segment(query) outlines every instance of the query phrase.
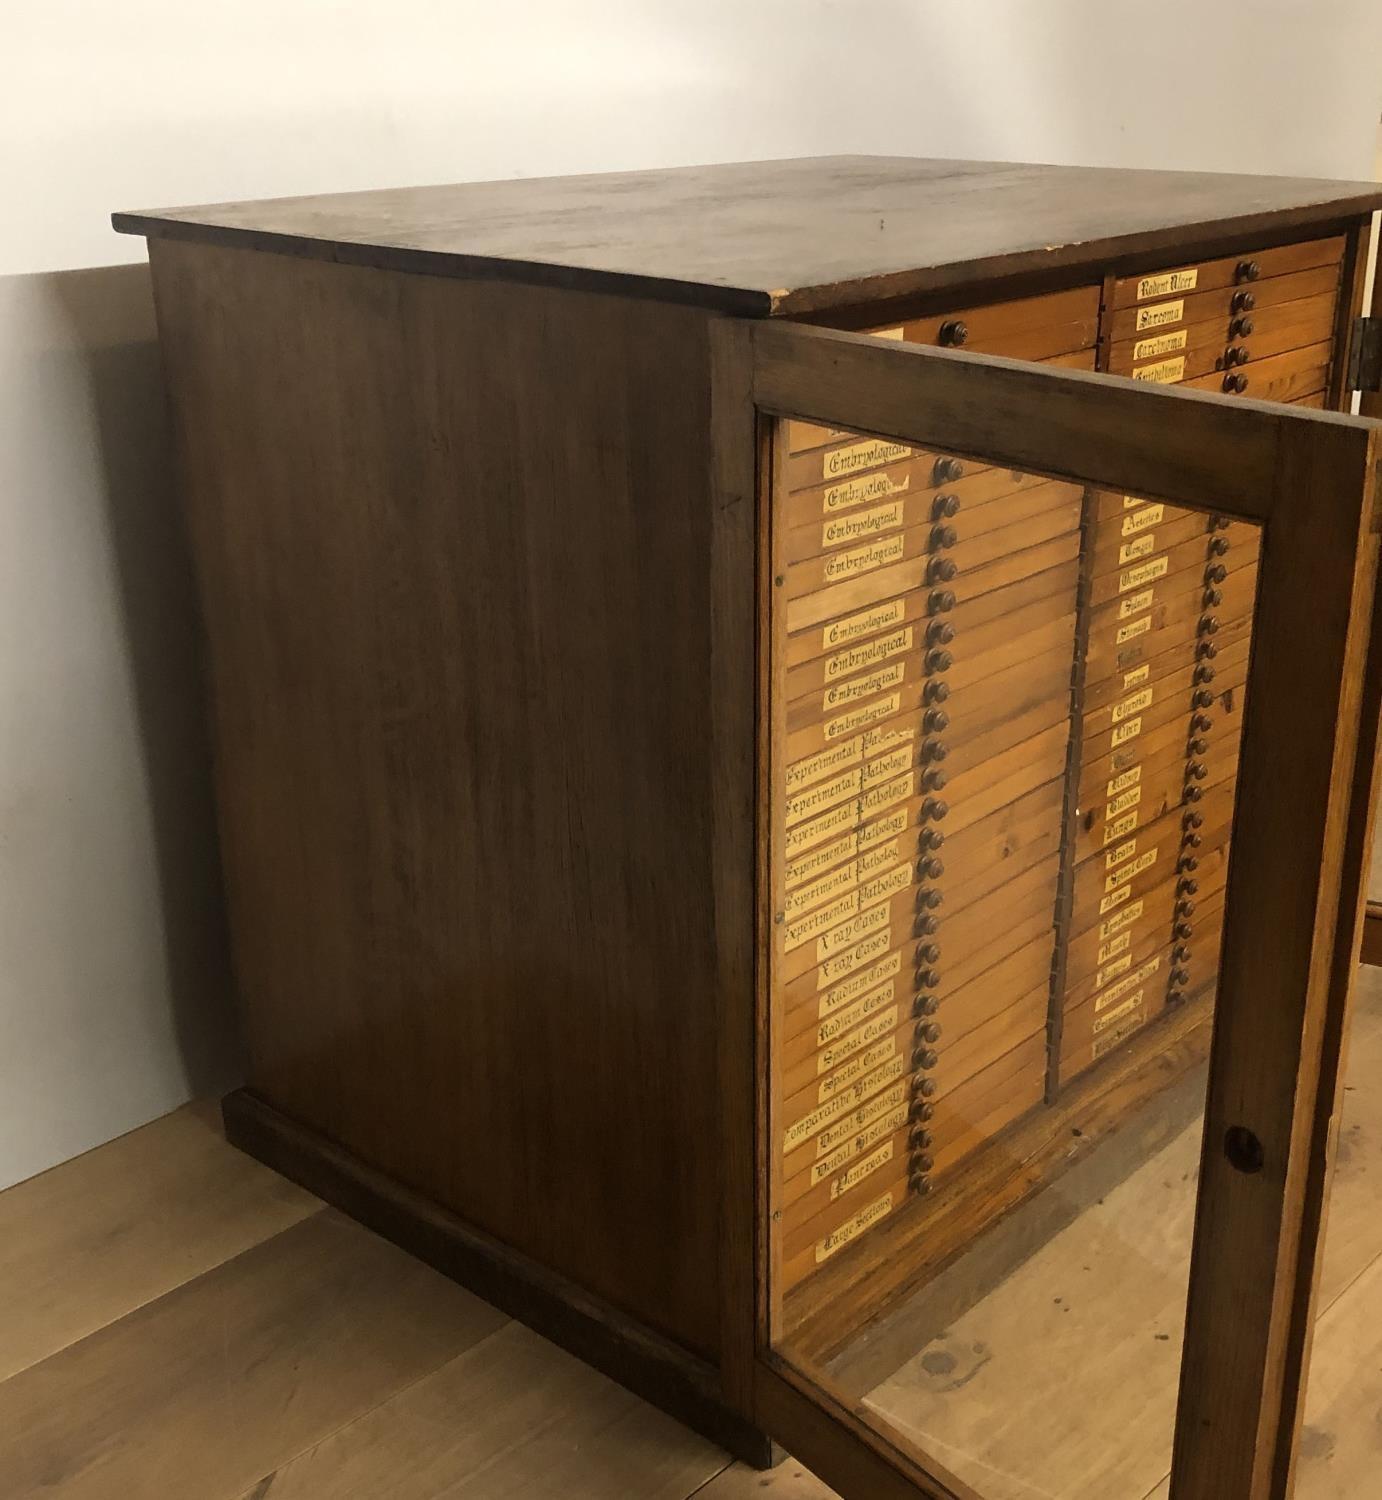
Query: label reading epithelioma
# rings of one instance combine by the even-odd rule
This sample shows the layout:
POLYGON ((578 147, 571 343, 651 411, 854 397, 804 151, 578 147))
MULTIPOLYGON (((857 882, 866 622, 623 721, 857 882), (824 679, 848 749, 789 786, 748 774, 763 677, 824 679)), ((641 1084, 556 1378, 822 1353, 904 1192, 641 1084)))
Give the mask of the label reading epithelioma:
POLYGON ((821 546, 826 549, 895 529, 904 525, 905 508, 903 499, 896 500, 855 514, 829 519, 822 528, 821 546))
POLYGON ((832 583, 851 578, 903 559, 906 548, 906 537, 901 534, 886 540, 826 557, 823 572, 823 582, 832 583))
POLYGON ((1157 335, 1150 338, 1139 340, 1133 346, 1132 357, 1134 361, 1158 358, 1175 353, 1186 348, 1188 339, 1188 330, 1182 329, 1173 332, 1157 335))
POLYGON ((1143 507, 1132 514, 1125 515, 1122 521, 1121 534, 1126 537, 1131 536, 1159 524, 1164 514, 1164 506, 1160 504, 1151 504, 1143 507))
POLYGON ((877 438, 826 452, 822 459, 822 479, 833 479, 856 473, 861 470, 893 462, 911 455, 912 450, 909 446, 877 438))
POLYGON ((830 1198, 833 1203, 892 1160, 894 1153, 893 1143, 890 1141, 858 1163, 830 1184, 830 1198))
POLYGON ((1164 302, 1157 305, 1138 309, 1135 326, 1138 333, 1164 327, 1181 321, 1184 314, 1184 299, 1164 302))
POLYGON ((860 476, 834 485, 826 486, 822 493, 822 510, 824 515, 831 515, 862 505, 878 502, 908 492, 910 485, 910 473, 900 480, 885 471, 860 476))
POLYGON ((1136 301, 1143 301, 1150 297, 1160 297, 1192 291, 1198 284, 1198 266, 1148 276, 1140 279, 1137 284, 1136 301))
POLYGON ((849 1244, 860 1234, 884 1218, 891 1212, 894 1202, 894 1194, 890 1191, 857 1214, 817 1243, 815 1249, 816 1264, 822 1263, 849 1244))
POLYGON ((1164 384, 1178 383, 1184 375, 1186 361, 1184 356, 1177 356, 1173 358, 1133 368, 1131 377, 1137 381, 1164 384))

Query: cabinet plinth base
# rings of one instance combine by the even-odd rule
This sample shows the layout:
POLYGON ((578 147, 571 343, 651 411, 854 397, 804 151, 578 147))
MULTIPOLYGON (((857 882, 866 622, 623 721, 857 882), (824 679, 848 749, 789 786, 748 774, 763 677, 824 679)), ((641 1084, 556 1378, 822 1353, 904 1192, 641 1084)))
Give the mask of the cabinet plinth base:
POLYGON ((781 1460, 782 1453, 742 1415, 722 1401, 715 1369, 578 1287, 464 1224, 460 1219, 365 1164, 317 1132, 295 1122, 247 1090, 227 1094, 222 1105, 228 1141, 588 1363, 751 1466, 763 1470, 781 1460))

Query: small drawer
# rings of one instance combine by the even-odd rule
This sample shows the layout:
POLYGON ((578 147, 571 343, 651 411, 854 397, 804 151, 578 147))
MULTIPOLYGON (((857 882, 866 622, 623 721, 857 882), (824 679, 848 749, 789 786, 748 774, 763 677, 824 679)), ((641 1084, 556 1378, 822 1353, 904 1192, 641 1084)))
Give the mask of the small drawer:
POLYGON ((1227 256, 1116 278, 1108 304, 1115 309, 1133 308, 1175 297, 1205 293, 1226 288, 1247 287, 1309 269, 1338 266, 1344 254, 1345 239, 1343 235, 1260 249, 1243 250, 1227 256))

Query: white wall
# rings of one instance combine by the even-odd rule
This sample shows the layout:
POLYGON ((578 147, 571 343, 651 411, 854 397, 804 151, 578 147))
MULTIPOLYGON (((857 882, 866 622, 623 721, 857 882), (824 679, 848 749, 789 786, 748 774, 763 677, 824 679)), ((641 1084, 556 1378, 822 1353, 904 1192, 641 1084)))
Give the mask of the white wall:
POLYGON ((111 209, 397 184, 845 151, 866 151, 1369 177, 1382 88, 1382 7, 1373 0, 1261 0, 1246 6, 1206 6, 1202 0, 792 0, 488 3, 454 0, 241 0, 227 7, 172 1, 8 3, 2 18, 7 77, 0 104, 0 722, 0 1184, 26 1176, 235 1077, 198 689, 193 614, 170 486, 147 278, 142 243, 109 232, 111 209))

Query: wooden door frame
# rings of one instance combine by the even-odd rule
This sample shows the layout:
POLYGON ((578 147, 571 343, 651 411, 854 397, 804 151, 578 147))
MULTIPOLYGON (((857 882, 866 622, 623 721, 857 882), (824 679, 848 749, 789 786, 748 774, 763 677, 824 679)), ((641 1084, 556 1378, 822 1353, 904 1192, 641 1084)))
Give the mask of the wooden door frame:
MULTIPOLYGON (((1256 522, 1265 527, 1227 897, 1223 961, 1211 1061, 1172 1483, 1174 1500, 1273 1500, 1286 1494, 1278 1444, 1290 1441, 1311 1312, 1314 1263, 1309 1231, 1320 1223, 1332 1140, 1328 1039, 1342 1030, 1363 912, 1356 838, 1349 854, 1350 812, 1366 817, 1374 797, 1372 766, 1357 770, 1365 661, 1375 641, 1377 425, 1357 418, 1131 384, 1124 380, 779 323, 724 324, 715 330, 715 378, 748 399, 760 422, 789 415, 1256 522), (1258 1143, 1264 1166, 1227 1142, 1258 1143)), ((760 1206, 767 1202, 766 985, 769 886, 766 881, 766 631, 771 504, 761 475, 758 490, 759 651, 757 971, 754 988, 722 995, 726 1159, 725 1246, 726 1387, 749 1397, 753 1418, 849 1498, 976 1500, 966 1485, 940 1470, 925 1471, 875 1422, 771 1351, 760 1206)), ((727 414, 715 437, 735 447, 715 460, 729 494, 743 496, 753 463, 748 416, 727 414)))

